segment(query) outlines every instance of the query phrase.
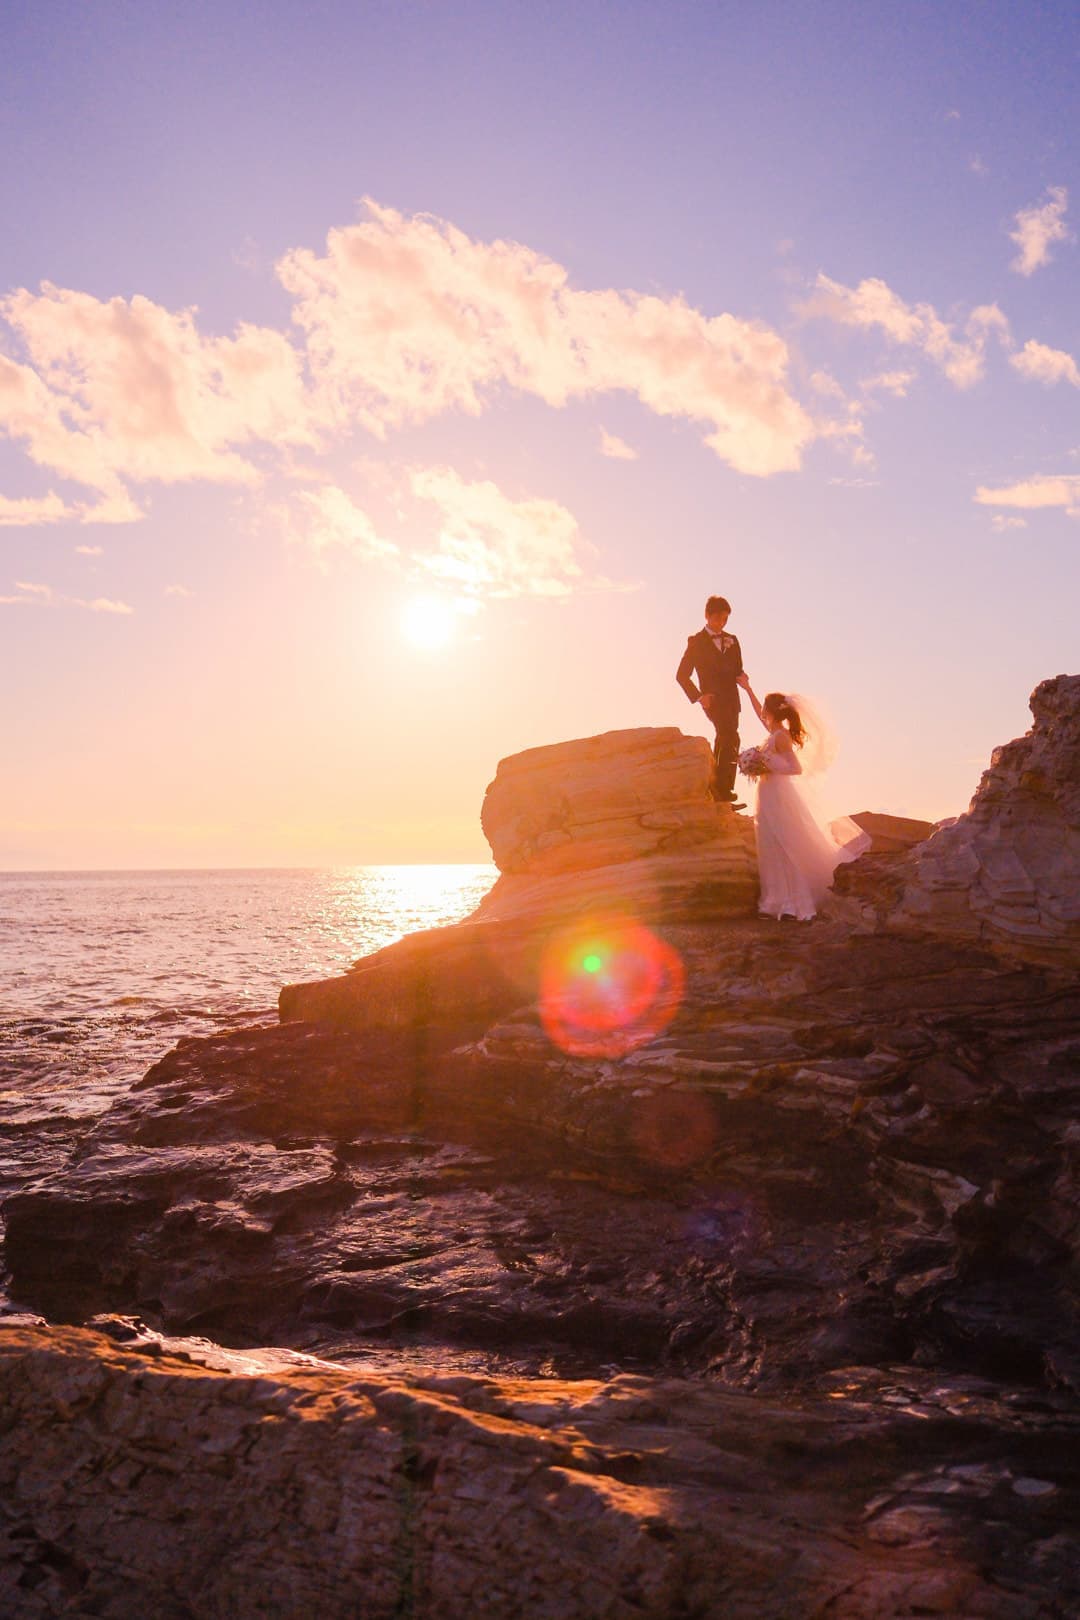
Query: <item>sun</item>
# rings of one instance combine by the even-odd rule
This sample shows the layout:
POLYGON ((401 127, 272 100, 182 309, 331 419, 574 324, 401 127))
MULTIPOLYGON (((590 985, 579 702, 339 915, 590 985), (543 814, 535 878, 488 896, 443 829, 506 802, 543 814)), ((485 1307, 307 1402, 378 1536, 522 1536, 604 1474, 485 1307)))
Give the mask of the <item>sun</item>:
POLYGON ((402 617, 402 628, 405 638, 416 648, 438 649, 444 646, 452 639, 455 629, 455 610, 449 603, 434 597, 413 598, 406 604, 402 617))

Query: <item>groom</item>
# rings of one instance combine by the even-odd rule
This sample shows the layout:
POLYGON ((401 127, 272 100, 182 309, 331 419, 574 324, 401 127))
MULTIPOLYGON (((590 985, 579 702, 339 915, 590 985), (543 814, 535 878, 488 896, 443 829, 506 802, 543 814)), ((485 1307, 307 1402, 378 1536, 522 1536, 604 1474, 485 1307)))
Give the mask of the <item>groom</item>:
POLYGON ((700 703, 715 730, 714 767, 711 789, 713 798, 722 803, 738 803, 734 787, 739 746, 738 726, 740 710, 739 687, 745 679, 739 641, 725 629, 731 611, 729 602, 721 596, 710 596, 705 606, 705 627, 690 637, 675 677, 691 702, 700 703))

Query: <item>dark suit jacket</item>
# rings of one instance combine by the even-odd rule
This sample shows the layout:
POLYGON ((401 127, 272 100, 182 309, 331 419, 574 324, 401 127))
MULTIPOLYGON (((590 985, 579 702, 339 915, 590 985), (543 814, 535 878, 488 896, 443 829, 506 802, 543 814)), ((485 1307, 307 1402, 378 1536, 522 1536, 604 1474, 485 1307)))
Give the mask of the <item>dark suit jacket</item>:
POLYGON ((743 672, 740 646, 737 637, 724 632, 724 652, 720 652, 706 628, 689 637, 686 650, 678 667, 676 678, 691 702, 697 702, 702 692, 711 694, 718 700, 714 715, 738 718, 740 706, 739 689, 735 678, 743 672), (696 673, 697 683, 692 679, 696 673))

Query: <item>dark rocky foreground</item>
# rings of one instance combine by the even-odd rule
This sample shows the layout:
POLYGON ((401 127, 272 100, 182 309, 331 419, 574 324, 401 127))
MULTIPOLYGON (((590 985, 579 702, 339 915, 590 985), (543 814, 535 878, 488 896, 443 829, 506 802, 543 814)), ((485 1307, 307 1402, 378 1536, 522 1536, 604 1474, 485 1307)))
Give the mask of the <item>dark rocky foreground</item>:
POLYGON ((547 817, 558 760, 537 749, 544 792, 513 789, 509 870, 476 921, 402 941, 337 982, 285 992, 281 1026, 180 1044, 80 1140, 67 1162, 6 1201, 7 1256, 17 1300, 55 1325, 14 1320, 0 1332, 0 1526, 7 1538, 0 1607, 17 1614, 491 1616, 1053 1617, 1080 1613, 1077 1279, 1080 995, 1062 864, 1075 856, 1076 709, 1069 684, 1052 693, 1034 772, 1020 742, 987 777, 973 813, 978 839, 952 829, 943 926, 932 927, 935 857, 873 854, 843 873, 830 915, 805 928, 747 917, 744 828, 700 813, 675 743, 659 750, 681 798, 642 818, 616 766, 626 749, 593 749, 581 811, 547 817), (582 871, 598 938, 633 904, 678 962, 683 985, 664 978, 654 1036, 639 1016, 621 1050, 553 1040, 543 961, 582 871), (983 846, 993 855, 976 922, 957 920, 956 871, 983 846), (1010 839, 1027 860, 1021 929, 1010 839), (702 883, 713 841, 729 878, 702 883), (608 865, 575 867, 597 842, 608 865))
POLYGON ((0 1597, 8 1614, 121 1616, 362 1615, 609 1617, 739 1615, 778 1620, 801 1616, 1068 1616, 1080 1597, 1067 1527, 1077 1488, 1077 1430, 1058 1397, 1004 1396, 975 1378, 944 1381, 920 1370, 831 1374, 813 1397, 751 1397, 708 1382, 623 1376, 600 1382, 420 1375, 401 1381, 313 1363, 264 1366, 234 1354, 68 1329, 8 1329, 0 1366, 3 1415, 0 1597))

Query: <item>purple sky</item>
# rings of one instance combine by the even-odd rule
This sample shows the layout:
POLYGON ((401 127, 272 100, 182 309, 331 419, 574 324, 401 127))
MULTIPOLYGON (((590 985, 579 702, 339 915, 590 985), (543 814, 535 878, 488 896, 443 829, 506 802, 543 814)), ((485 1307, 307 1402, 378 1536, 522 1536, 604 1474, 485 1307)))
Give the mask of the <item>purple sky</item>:
POLYGON ((831 712, 844 746, 828 787, 832 808, 942 816, 962 810, 994 745, 1025 729, 1032 685, 1076 664, 1080 517, 1080 329, 1076 88, 1080 41, 1074 6, 997 4, 239 5, 54 5, 5 20, 0 67, 0 654, 8 693, 0 868, 482 860, 478 805, 499 757, 531 745, 637 724, 707 728, 673 683, 674 666, 711 590, 728 594, 755 685, 811 691, 831 712))

